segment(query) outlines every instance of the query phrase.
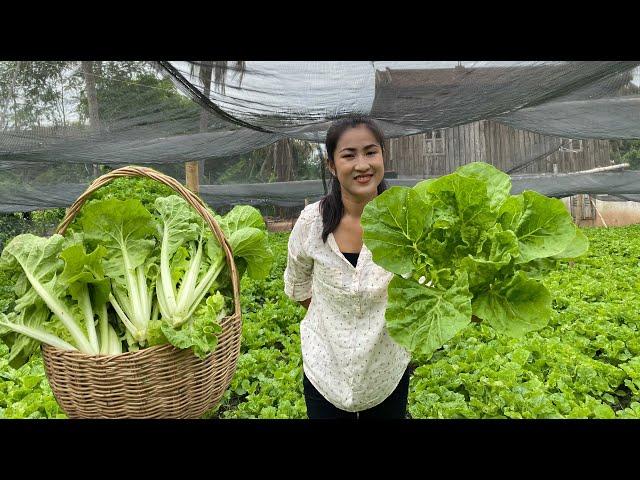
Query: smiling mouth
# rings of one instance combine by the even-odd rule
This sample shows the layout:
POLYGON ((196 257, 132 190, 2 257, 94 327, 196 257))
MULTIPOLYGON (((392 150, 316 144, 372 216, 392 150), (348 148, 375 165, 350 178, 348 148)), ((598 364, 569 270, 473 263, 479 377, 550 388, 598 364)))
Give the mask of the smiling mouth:
POLYGON ((363 175, 359 175, 355 177, 354 177, 357 182, 363 184, 364 184, 368 183, 373 176, 373 174, 367 174, 363 175))

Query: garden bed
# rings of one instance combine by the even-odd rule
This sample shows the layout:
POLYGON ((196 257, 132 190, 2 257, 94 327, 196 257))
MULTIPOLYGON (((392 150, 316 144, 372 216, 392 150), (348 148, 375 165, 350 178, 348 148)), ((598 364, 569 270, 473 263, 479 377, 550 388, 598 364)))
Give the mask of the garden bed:
MULTIPOLYGON (((590 253, 572 265, 564 263, 544 280, 552 293, 554 313, 548 326, 519 340, 498 335, 487 325, 473 324, 429 358, 417 358, 410 385, 409 417, 418 418, 639 418, 640 412, 640 279, 640 226, 584 230, 591 243, 590 253)), ((306 410, 302 390, 302 363, 300 349, 299 326, 306 310, 284 296, 282 276, 286 263, 288 233, 271 233, 270 238, 276 259, 267 281, 256 282, 244 277, 241 283, 243 314, 243 338, 236 373, 219 406, 204 416, 210 418, 306 418, 306 410)), ((63 418, 47 384, 40 358, 37 354, 25 366, 15 369, 0 358, 0 418, 63 418)), ((0 293, 9 285, 0 285, 0 293)), ((0 346, 0 356, 7 351, 0 346)))

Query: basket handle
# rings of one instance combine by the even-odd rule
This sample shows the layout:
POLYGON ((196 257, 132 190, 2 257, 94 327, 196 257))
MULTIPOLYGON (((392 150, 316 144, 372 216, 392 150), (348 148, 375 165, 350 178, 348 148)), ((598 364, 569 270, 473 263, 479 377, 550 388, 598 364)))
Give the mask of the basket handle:
POLYGON ((118 177, 145 177, 161 183, 172 189, 191 205, 206 222, 218 240, 224 251, 231 273, 233 295, 235 314, 239 316, 241 312, 239 296, 239 279, 231 248, 217 222, 207 209, 206 204, 196 195, 173 178, 147 167, 127 166, 112 171, 94 180, 83 194, 67 209, 65 217, 56 229, 56 233, 63 235, 70 224, 79 212, 82 206, 91 194, 118 177))

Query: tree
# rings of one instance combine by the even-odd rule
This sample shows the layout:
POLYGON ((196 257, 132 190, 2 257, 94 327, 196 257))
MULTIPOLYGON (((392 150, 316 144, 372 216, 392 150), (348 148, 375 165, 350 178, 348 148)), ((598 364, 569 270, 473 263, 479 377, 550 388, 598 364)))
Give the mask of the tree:
MULTIPOLYGON (((197 114, 199 107, 185 96, 179 94, 171 80, 159 77, 153 66, 145 62, 0 62, 0 131, 21 131, 20 135, 10 137, 10 145, 18 152, 47 146, 50 141, 64 147, 59 141, 62 136, 82 140, 88 127, 98 132, 85 140, 93 143, 110 142, 113 137, 150 138, 198 132, 197 114)), ((92 178, 92 172, 82 164, 49 165, 45 168, 16 168, 14 173, 26 183, 39 179, 54 182, 56 175, 68 181, 86 182, 92 178)), ((176 173, 168 166, 169 174, 176 173)), ((81 150, 81 142, 74 146, 81 150)))
MULTIPOLYGON (((212 74, 214 74, 213 81, 215 88, 224 94, 229 66, 227 61, 203 61, 199 62, 192 62, 190 73, 193 78, 198 77, 203 90, 203 95, 209 99, 212 81, 212 74)), ((196 162, 186 162, 186 181, 188 188, 197 193, 199 189, 199 182, 204 180, 204 169, 205 163, 203 159, 200 163, 196 162)), ((208 130, 209 113, 206 108, 202 107, 200 114, 199 132, 203 133, 208 130)), ((239 84, 241 84, 243 75, 246 67, 245 62, 241 61, 236 61, 236 68, 240 75, 239 84)))
POLYGON ((287 139, 271 145, 254 150, 245 154, 206 160, 207 181, 214 184, 243 183, 257 183, 281 181, 317 179, 321 174, 321 156, 318 152, 318 147, 314 147, 310 142, 294 139, 287 139), (286 145, 286 150, 280 146, 286 145))
POLYGON ((98 64, 101 62, 86 61, 82 61, 81 64, 83 75, 85 82, 85 93, 87 100, 90 125, 92 129, 99 132, 101 130, 99 110, 99 106, 97 97, 94 67, 94 63, 98 64))
MULTIPOLYGON (((265 181, 289 181, 299 178, 299 165, 300 159, 309 157, 311 149, 308 143, 293 139, 285 138, 265 147, 266 151, 261 155, 262 159, 259 176, 265 181)), ((208 98, 211 91, 211 85, 224 96, 229 70, 233 69, 228 62, 218 61, 191 62, 190 74, 193 79, 197 78, 202 87, 203 94, 208 98)), ((246 71, 246 62, 236 61, 233 70, 239 76, 238 85, 242 85, 242 78, 246 71)), ((200 132, 206 131, 208 112, 203 107, 201 115, 200 132)), ((255 167, 256 157, 254 156, 244 160, 250 167, 249 179, 255 167)), ((195 168, 194 164, 186 170, 195 168)))
POLYGON ((70 62, 51 62, 18 61, 14 62, 0 62, 0 93, 3 100, 0 126, 5 130, 11 129, 17 131, 32 129, 46 124, 55 126, 64 125, 66 121, 63 101, 64 89, 67 79, 61 74, 68 66, 70 62))
MULTIPOLYGON (((640 140, 626 139, 628 140, 610 140, 611 152, 611 156, 615 163, 629 163, 631 169, 640 170, 640 140)), ((634 78, 634 71, 631 70, 617 75, 616 80, 617 89, 615 93, 617 96, 640 95, 640 86, 633 82, 634 78)), ((636 71, 640 72, 640 68, 636 67, 636 71)))
MULTIPOLYGON (((90 126, 93 131, 100 132, 101 128, 98 102, 95 82, 94 65, 94 61, 82 61, 81 63, 85 84, 85 92, 87 99, 89 116, 90 126)), ((99 176, 99 165, 95 162, 93 165, 93 171, 94 177, 99 176)), ((100 61, 95 63, 100 64, 100 61)))
POLYGON ((611 157, 615 163, 629 163, 632 170, 640 170, 640 140, 610 140, 611 150, 611 157))

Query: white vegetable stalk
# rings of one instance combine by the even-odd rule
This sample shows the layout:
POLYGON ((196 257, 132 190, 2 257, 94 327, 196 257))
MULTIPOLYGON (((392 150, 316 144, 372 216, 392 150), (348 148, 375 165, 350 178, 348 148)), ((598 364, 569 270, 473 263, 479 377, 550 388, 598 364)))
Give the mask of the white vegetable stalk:
POLYGON ((89 294, 89 291, 86 285, 84 285, 80 294, 79 301, 79 306, 83 314, 88 334, 88 339, 92 346, 95 353, 99 353, 100 349, 95 323, 94 314, 89 294))
POLYGON ((178 317, 182 318, 186 312, 187 308, 191 305, 191 296, 196 286, 197 278, 199 273, 202 255, 202 242, 199 241, 197 246, 196 253, 191 260, 183 282, 178 293, 176 308, 172 317, 178 317))
POLYGON ((24 271, 29 281, 36 292, 40 296, 47 306, 61 321, 71 335, 79 350, 84 353, 91 354, 97 354, 98 350, 94 348, 90 341, 85 337, 80 327, 76 322, 71 314, 67 310, 65 306, 46 289, 43 286, 38 280, 31 275, 29 271, 25 270, 24 271))
POLYGON ((122 249, 123 258, 125 270, 125 281, 127 286, 127 290, 131 301, 131 307, 134 308, 138 307, 140 304, 140 296, 138 292, 138 282, 135 273, 135 269, 131 267, 131 263, 130 262, 126 251, 122 249))
POLYGON ((122 353, 122 345, 119 338, 118 338, 117 334, 110 324, 108 327, 108 354, 114 355, 122 353))
POLYGON ((207 273, 203 278, 196 288, 194 294, 194 300, 189 311, 183 321, 187 321, 193 314, 207 293, 213 283, 224 267, 224 259, 220 259, 216 266, 209 269, 207 273))
POLYGON ((128 344, 128 351, 135 351, 139 350, 139 346, 135 339, 133 337, 128 330, 125 330, 125 338, 128 344))
POLYGON ((123 323, 130 334, 138 341, 141 337, 141 333, 137 326, 132 323, 126 313, 122 309, 120 305, 114 296, 111 293, 109 296, 109 300, 115 310, 117 315, 123 323))
MULTIPOLYGON (((163 240, 161 247, 161 283, 167 308, 171 311, 174 311, 176 307, 176 290, 171 277, 169 253, 169 242, 163 240)), ((169 238, 169 229, 167 223, 165 223, 164 230, 164 234, 163 238, 169 238)), ((160 284, 158 284, 158 289, 160 288, 160 284)))
POLYGON ((19 324, 4 320, 0 320, 0 325, 3 325, 21 334, 25 335, 48 345, 65 350, 78 350, 77 348, 56 336, 44 330, 19 324))
POLYGON ((100 354, 108 354, 110 351, 109 344, 110 346, 110 329, 111 327, 108 322, 107 306, 105 302, 100 308, 98 312, 99 322, 100 349, 100 354))
POLYGON ((123 290, 116 286, 112 291, 114 296, 122 310, 126 315, 129 319, 130 317, 133 322, 134 321, 131 304, 126 294, 123 290))
POLYGON ((138 286, 141 304, 141 312, 142 316, 141 320, 146 324, 150 318, 152 297, 150 294, 150 288, 147 287, 146 278, 143 266, 139 266, 136 270, 137 278, 137 284, 138 286))
POLYGON ((157 284, 158 304, 161 315, 176 328, 189 320, 213 283, 224 267, 224 257, 217 259, 198 282, 198 278, 201 266, 203 253, 203 242, 201 237, 195 253, 192 257, 178 292, 174 308, 171 307, 171 300, 166 291, 174 286, 171 280, 169 267, 161 269, 160 274, 162 278, 157 284), (169 282, 165 281, 168 276, 169 282))
POLYGON ((163 281, 159 281, 161 282, 157 282, 157 298, 158 302, 157 303, 161 314, 163 318, 168 319, 172 318, 170 312, 173 312, 173 310, 170 310, 166 302, 166 297, 164 293, 163 281))
POLYGON ((122 250, 125 269, 125 280, 128 292, 128 297, 122 292, 115 288, 115 296, 110 294, 109 300, 120 319, 136 341, 142 344, 146 339, 147 330, 151 315, 154 288, 147 286, 146 276, 144 272, 144 266, 140 266, 134 269, 130 268, 131 264, 126 252, 122 250))

